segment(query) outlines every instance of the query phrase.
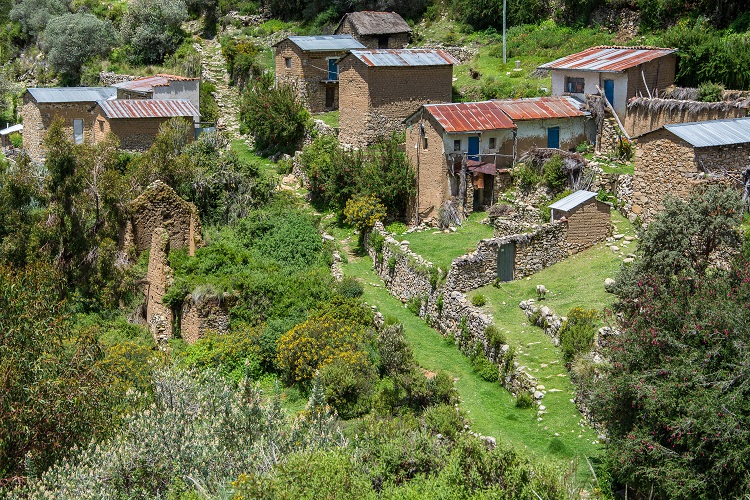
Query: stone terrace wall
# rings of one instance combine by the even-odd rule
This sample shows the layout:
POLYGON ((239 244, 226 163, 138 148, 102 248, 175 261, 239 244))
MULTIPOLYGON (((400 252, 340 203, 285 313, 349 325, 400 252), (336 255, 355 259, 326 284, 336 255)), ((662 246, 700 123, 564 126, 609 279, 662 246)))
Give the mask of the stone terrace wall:
POLYGON ((218 297, 206 297, 200 298, 197 303, 192 295, 188 295, 182 305, 181 322, 180 328, 182 337, 188 344, 192 344, 204 337, 206 333, 211 332, 222 334, 228 333, 230 320, 229 315, 229 306, 227 302, 218 297))
POLYGON ((157 345, 172 337, 173 316, 171 309, 163 304, 162 300, 173 280, 173 272, 169 265, 168 256, 170 248, 170 240, 168 232, 160 227, 152 231, 148 268, 146 278, 147 284, 145 289, 146 301, 146 321, 157 345))

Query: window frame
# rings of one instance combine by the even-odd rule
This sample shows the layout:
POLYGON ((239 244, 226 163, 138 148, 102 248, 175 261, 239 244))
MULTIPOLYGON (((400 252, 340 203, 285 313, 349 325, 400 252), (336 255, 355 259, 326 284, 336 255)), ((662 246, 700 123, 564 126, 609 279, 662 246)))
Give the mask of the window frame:
POLYGON ((460 152, 461 150, 461 139, 454 139, 453 142, 453 151, 456 152, 460 152))
POLYGON ((75 144, 83 144, 84 140, 84 133, 85 129, 84 124, 84 119, 73 119, 73 139, 75 144), (76 125, 80 123, 80 133, 75 129, 77 129, 76 125))
POLYGON ((292 67, 292 58, 290 57, 284 57, 284 64, 286 69, 291 69, 292 67))
POLYGON ((565 92, 570 93, 580 94, 585 93, 585 77, 577 77, 565 76, 565 92))

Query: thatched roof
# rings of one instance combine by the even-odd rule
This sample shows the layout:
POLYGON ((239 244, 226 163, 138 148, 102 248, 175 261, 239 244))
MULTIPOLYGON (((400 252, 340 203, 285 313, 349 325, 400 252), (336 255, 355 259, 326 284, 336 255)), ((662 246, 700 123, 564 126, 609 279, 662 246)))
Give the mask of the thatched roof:
POLYGON ((697 113, 708 110, 715 111, 728 111, 734 108, 747 108, 750 103, 748 99, 733 101, 709 102, 703 102, 692 100, 649 98, 638 97, 631 100, 628 104, 628 108, 641 108, 647 111, 656 113, 663 110, 697 113))
POLYGON ((359 11, 361 12, 346 13, 336 29, 337 34, 347 20, 350 22, 356 34, 361 35, 380 35, 404 33, 411 33, 412 29, 400 15, 394 12, 359 11))

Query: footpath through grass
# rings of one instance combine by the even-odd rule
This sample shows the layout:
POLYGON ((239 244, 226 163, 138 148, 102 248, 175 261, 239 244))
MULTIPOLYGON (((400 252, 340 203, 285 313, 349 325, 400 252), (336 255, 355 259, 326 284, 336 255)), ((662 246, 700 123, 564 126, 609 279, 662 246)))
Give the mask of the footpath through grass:
MULTIPOLYGON (((596 460, 600 447, 592 430, 582 427, 580 414, 574 405, 568 401, 567 405, 555 402, 557 408, 552 422, 537 422, 537 409, 520 409, 515 407, 515 398, 498 383, 486 382, 473 372, 469 359, 457 350, 451 339, 447 340, 438 332, 428 326, 423 320, 409 312, 400 301, 389 294, 372 268, 372 261, 367 257, 350 257, 348 263, 344 265, 344 274, 362 279, 365 289, 364 298, 369 304, 374 305, 386 316, 392 317, 404 324, 406 335, 413 349, 416 360, 424 368, 431 371, 445 371, 454 377, 456 386, 461 398, 461 405, 473 421, 472 428, 475 432, 495 437, 500 441, 511 443, 538 458, 547 458, 568 463, 572 460, 577 460, 581 479, 589 477, 585 457, 596 460)), ((572 397, 568 388, 564 396, 568 399, 572 397)), ((553 350, 548 357, 556 356, 553 350)))

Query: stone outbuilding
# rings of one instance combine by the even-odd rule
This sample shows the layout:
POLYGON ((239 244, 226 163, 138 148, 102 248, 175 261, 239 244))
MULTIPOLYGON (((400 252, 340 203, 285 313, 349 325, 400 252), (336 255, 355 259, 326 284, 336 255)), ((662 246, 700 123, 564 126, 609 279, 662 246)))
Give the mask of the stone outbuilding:
POLYGON ((549 147, 571 149, 593 134, 593 125, 581 102, 567 96, 549 97, 464 103, 426 104, 407 119, 406 152, 417 174, 416 208, 419 219, 434 219, 441 204, 452 198, 467 213, 495 203, 498 192, 510 182, 509 169, 528 149, 549 147))
POLYGON ((368 50, 353 50, 340 60, 340 84, 341 100, 339 122, 340 127, 339 140, 343 145, 362 146, 372 143, 380 136, 387 135, 403 129, 403 121, 425 104, 450 102, 452 98, 452 72, 456 59, 447 52, 439 49, 372 49, 368 50))
POLYGON ((284 83, 292 86, 311 112, 323 112, 339 109, 339 59, 351 50, 365 47, 350 35, 327 35, 325 36, 291 36, 275 44, 275 79, 277 85, 284 83))
POLYGON ((33 160, 42 161, 46 155, 43 144, 46 134, 51 124, 55 118, 62 118, 64 125, 64 129, 70 140, 78 144, 95 142, 96 124, 96 119, 99 114, 98 101, 116 98, 116 89, 109 87, 71 87, 69 88, 29 88, 23 96, 22 119, 24 125, 23 136, 24 148, 33 160))
POLYGON ((200 79, 167 74, 157 74, 157 75, 115 84, 112 86, 116 88, 117 94, 117 99, 153 99, 157 100, 174 99, 186 99, 190 101, 196 109, 200 109, 199 98, 199 91, 200 79))
POLYGON ((150 148, 154 141, 162 124, 173 118, 183 118, 189 125, 186 138, 188 142, 194 140, 194 129, 200 118, 198 109, 187 99, 156 100, 152 99, 115 99, 99 101, 97 105, 98 112, 95 120, 96 124, 94 128, 94 142, 99 142, 109 133, 113 133, 120 141, 121 147, 126 150, 137 151, 144 151, 150 148))
POLYGON ((138 254, 152 246, 152 234, 159 228, 164 228, 167 234, 169 249, 173 250, 186 248, 189 255, 194 255, 195 249, 202 245, 201 224, 196 206, 184 200, 169 186, 160 180, 156 180, 148 186, 144 192, 126 206, 127 218, 124 226, 121 231, 121 246, 126 249, 132 245, 138 254))
POLYGON ((612 105, 620 120, 625 121, 628 100, 634 97, 649 96, 674 84, 676 65, 676 49, 668 48, 644 47, 596 46, 539 66, 539 69, 551 70, 552 95, 572 95, 583 101, 586 94, 599 94, 598 86, 612 105))
POLYGON ((750 165, 750 118, 729 119, 665 125, 661 128, 636 137, 636 145, 631 212, 634 217, 638 216, 645 222, 652 220, 663 207, 663 200, 669 194, 686 200, 695 188, 710 183, 720 183, 740 188, 744 185, 743 174, 750 165))
POLYGON ((412 29, 409 25, 399 14, 392 12, 362 11, 345 14, 334 32, 338 35, 349 34, 355 38, 366 47, 372 49, 399 49, 404 48, 409 44, 412 29))
POLYGON ((611 206, 597 199, 597 193, 584 190, 580 190, 550 205, 552 221, 558 221, 567 223, 567 244, 571 253, 575 253, 590 247, 599 242, 604 241, 611 233, 610 210, 611 206))

